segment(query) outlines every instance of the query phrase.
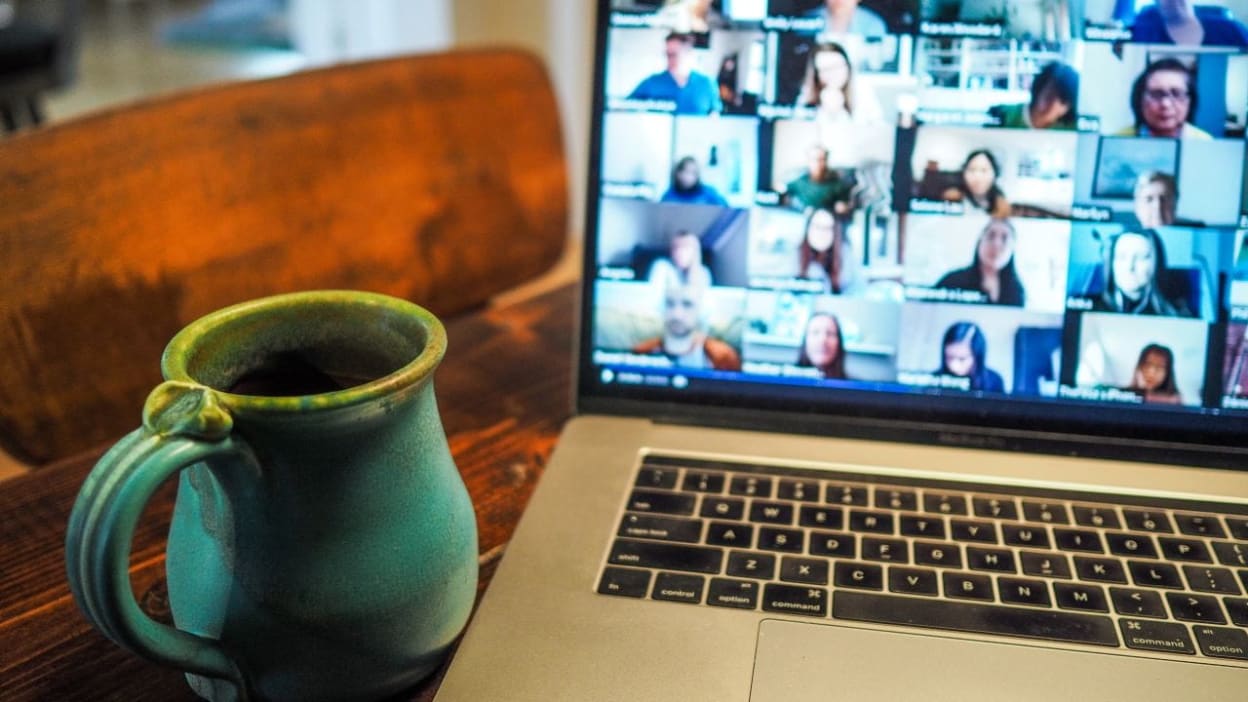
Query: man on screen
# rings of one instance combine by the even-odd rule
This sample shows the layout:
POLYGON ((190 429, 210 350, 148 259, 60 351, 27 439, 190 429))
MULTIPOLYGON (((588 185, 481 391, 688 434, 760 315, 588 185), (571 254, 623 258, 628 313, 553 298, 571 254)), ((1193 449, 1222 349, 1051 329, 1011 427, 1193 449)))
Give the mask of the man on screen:
POLYGON ((801 210, 813 209, 826 209, 839 216, 850 214, 850 199, 854 184, 851 179, 842 177, 828 166, 829 153, 823 146, 815 145, 808 152, 807 171, 787 184, 783 197, 784 204, 801 210))
POLYGON ((661 336, 641 342, 632 349, 634 354, 667 356, 678 367, 737 371, 741 370, 741 360, 736 350, 726 342, 712 337, 703 329, 702 308, 705 287, 698 285, 668 286, 664 293, 663 312, 663 332, 661 336))
POLYGON ((693 70, 696 59, 694 52, 694 39, 692 35, 673 32, 665 38, 666 70, 647 77, 637 85, 628 97, 634 100, 670 101, 675 103, 675 112, 679 114, 706 114, 723 110, 716 83, 707 76, 693 70))

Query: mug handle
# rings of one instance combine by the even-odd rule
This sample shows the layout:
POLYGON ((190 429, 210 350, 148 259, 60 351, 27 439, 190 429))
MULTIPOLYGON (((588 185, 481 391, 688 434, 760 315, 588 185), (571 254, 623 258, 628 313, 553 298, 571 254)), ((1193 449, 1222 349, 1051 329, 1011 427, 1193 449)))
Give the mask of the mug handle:
POLYGON ((135 600, 129 576, 129 561, 133 536, 140 515, 154 492, 167 478, 196 463, 222 458, 238 460, 257 471, 259 467, 249 446, 230 435, 234 420, 211 389, 190 382, 166 381, 153 390, 144 406, 142 427, 123 438, 100 459, 83 484, 72 511, 66 538, 66 561, 68 580, 75 599, 90 622, 115 643, 145 658, 184 671, 233 683, 241 701, 248 698, 243 672, 218 641, 171 627, 147 617, 135 600))

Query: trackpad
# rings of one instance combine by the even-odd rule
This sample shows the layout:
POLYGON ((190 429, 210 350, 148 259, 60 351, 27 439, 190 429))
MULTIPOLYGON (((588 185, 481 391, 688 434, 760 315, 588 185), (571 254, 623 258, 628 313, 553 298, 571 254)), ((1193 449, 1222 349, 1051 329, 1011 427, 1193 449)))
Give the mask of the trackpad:
POLYGON ((760 624, 750 702, 832 702, 842 700, 936 701, 1063 700, 1123 699, 1134 702, 1194 699, 1243 702, 1247 673, 1242 669, 1178 662, 1152 660, 1092 652, 1064 651, 1021 644, 968 641, 934 635, 886 632, 767 619, 760 624))

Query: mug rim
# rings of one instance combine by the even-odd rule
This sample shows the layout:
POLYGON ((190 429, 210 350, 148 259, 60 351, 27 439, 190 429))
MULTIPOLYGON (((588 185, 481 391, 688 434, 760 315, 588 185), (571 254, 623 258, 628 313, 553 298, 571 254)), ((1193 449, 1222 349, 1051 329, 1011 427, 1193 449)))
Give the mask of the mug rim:
POLYGON ((334 410, 361 405, 395 395, 430 378, 444 356, 447 344, 445 328, 439 319, 426 309, 410 301, 380 293, 351 290, 310 290, 267 296, 231 305, 209 313, 188 324, 171 339, 162 354, 161 369, 165 380, 189 382, 206 388, 219 397, 230 411, 248 414, 279 414, 295 412, 303 413, 334 410), (420 353, 392 372, 362 384, 326 393, 289 396, 270 396, 233 393, 207 384, 191 375, 187 364, 200 345, 200 337, 205 332, 259 313, 281 310, 309 303, 340 306, 348 305, 387 310, 417 322, 424 329, 425 341, 420 353))

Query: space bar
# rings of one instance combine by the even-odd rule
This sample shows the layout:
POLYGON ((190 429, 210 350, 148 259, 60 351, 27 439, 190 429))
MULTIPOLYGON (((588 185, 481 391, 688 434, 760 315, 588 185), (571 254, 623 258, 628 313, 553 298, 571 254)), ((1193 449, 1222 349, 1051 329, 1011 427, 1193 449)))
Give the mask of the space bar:
POLYGON ((944 629, 971 633, 992 634, 1117 647, 1118 639, 1111 619, 1107 617, 1050 610, 1034 610, 1003 606, 867 594, 842 590, 834 594, 832 612, 833 619, 944 629))

